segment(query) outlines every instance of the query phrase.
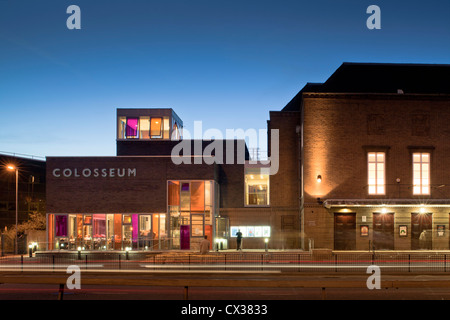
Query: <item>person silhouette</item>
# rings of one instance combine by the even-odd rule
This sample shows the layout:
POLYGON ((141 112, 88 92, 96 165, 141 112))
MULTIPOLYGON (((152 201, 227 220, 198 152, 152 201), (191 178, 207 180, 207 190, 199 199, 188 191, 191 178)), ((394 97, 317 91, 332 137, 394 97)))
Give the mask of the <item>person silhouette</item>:
POLYGON ((239 228, 236 234, 236 239, 237 249, 235 250, 242 250, 242 233, 239 228))

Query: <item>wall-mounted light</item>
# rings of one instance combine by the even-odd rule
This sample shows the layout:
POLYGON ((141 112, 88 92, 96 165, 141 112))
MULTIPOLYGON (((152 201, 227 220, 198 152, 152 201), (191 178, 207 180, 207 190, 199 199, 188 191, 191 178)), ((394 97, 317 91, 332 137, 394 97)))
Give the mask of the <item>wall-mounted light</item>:
POLYGON ((423 214, 426 212, 425 207, 422 205, 420 208, 420 213, 423 214))
POLYGON ((318 175, 317 177, 317 181, 319 184, 322 180, 322 179, 321 175, 318 175))
POLYGON ((382 214, 386 214, 387 213, 387 209, 386 208, 382 208, 381 212, 382 214))

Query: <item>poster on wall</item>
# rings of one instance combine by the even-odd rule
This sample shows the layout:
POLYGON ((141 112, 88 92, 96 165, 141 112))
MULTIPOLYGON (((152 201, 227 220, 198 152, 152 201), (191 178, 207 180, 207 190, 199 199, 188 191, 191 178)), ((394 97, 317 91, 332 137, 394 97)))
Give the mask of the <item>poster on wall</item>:
POLYGON ((445 225, 438 225, 437 228, 437 234, 439 237, 443 237, 445 233, 445 225))
POLYGON ((231 237, 236 237, 236 233, 237 233, 239 229, 242 234, 242 237, 252 238, 263 237, 270 237, 270 233, 271 227, 269 226, 232 226, 231 225, 230 230, 231 237))
POLYGON ((236 237, 236 234, 238 230, 238 227, 231 227, 230 230, 231 237, 236 237))
POLYGON ((263 233, 263 237, 270 237, 270 228, 268 225, 267 227, 263 227, 262 229, 263 233))
POLYGON ((405 225, 400 225, 399 228, 399 236, 402 237, 407 237, 407 226, 405 225))
POLYGON ((369 236, 369 226, 367 225, 361 225, 360 230, 360 234, 362 237, 366 237, 369 236))

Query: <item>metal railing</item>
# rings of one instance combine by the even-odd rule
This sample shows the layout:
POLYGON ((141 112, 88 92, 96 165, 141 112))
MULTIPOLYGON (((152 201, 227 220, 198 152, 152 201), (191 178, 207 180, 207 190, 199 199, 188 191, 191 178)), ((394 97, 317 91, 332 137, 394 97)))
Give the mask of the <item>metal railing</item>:
POLYGON ((195 252, 118 251, 88 252, 81 251, 37 252, 31 252, 27 255, 7 256, 0 258, 0 270, 26 270, 31 271, 64 269, 71 265, 76 265, 85 270, 117 270, 140 271, 180 270, 199 271, 247 271, 315 273, 340 273, 365 272, 370 265, 376 265, 385 273, 433 273, 450 272, 450 253, 419 252, 412 253, 335 253, 328 255, 317 255, 307 252, 292 253, 280 252, 212 252, 203 255, 195 252))

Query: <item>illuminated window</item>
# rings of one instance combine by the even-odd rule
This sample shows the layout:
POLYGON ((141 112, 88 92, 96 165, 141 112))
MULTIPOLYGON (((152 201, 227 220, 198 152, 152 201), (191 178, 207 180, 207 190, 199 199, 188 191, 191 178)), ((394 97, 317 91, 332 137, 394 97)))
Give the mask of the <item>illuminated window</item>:
POLYGON ((162 118, 151 118, 150 129, 150 137, 153 138, 162 138, 162 118))
POLYGON ((118 137, 120 139, 125 139, 126 137, 126 129, 127 125, 126 124, 127 122, 126 117, 119 117, 118 137))
POLYGON ((164 117, 163 122, 163 139, 170 139, 170 122, 168 117, 164 117))
POLYGON ((150 121, 149 117, 141 117, 139 118, 139 122, 140 138, 143 139, 150 139, 150 121))
POLYGON ((230 233, 231 237, 236 237, 237 232, 239 231, 241 232, 243 237, 252 238, 263 238, 261 237, 269 238, 271 235, 271 227, 269 226, 231 226, 230 229, 230 233))
POLYGON ((131 224, 132 222, 132 215, 123 215, 123 224, 131 224))
POLYGON ((138 125, 139 119, 137 118, 127 118, 126 129, 126 138, 138 138, 138 125))
POLYGON ((55 215, 55 237, 67 237, 68 233, 67 226, 67 215, 55 215))
POLYGON ((369 194, 374 194, 372 195, 381 194, 385 194, 385 152, 368 152, 368 190, 369 194))
POLYGON ((194 237, 203 237, 205 233, 205 219, 203 214, 191 214, 191 236, 194 237))
POLYGON ((250 206, 269 206, 269 175, 265 168, 245 168, 245 205, 250 206))
POLYGON ((84 215, 84 220, 83 224, 86 225, 91 225, 92 223, 92 215, 84 215))
POLYGON ((430 194, 430 153, 413 153, 413 194, 418 195, 423 195, 430 194))
POLYGON ((175 140, 180 140, 180 134, 179 129, 177 123, 175 123, 173 127, 172 138, 170 139, 175 140))

